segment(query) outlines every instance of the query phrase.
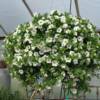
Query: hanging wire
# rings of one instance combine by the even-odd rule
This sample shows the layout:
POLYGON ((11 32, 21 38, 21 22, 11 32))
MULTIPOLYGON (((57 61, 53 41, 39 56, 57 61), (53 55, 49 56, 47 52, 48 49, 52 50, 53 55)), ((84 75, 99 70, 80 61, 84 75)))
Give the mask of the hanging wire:
POLYGON ((72 12, 72 0, 70 0, 70 4, 69 11, 70 15, 72 12))
POLYGON ((82 17, 80 16, 79 5, 78 0, 74 0, 76 9, 77 17, 82 17))
POLYGON ((33 14, 33 13, 31 9, 27 3, 26 0, 22 0, 23 3, 27 9, 31 16, 32 18, 33 14))

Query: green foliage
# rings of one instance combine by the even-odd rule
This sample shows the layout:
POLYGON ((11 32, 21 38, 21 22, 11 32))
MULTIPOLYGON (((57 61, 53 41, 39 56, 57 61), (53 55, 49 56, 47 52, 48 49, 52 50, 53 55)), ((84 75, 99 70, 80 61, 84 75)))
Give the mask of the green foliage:
POLYGON ((0 100, 24 100, 20 94, 18 93, 20 92, 15 91, 17 92, 13 92, 10 90, 2 88, 1 90, 0 88, 0 100))
POLYGON ((25 85, 31 85, 35 88, 41 90, 39 89, 49 88, 54 85, 60 82, 61 83, 65 84, 66 88, 68 88, 71 92, 72 93, 76 93, 79 91, 86 91, 88 86, 88 85, 87 81, 91 79, 91 75, 94 74, 95 70, 99 69, 100 67, 100 36, 95 30, 95 26, 91 23, 88 20, 75 17, 67 13, 61 13, 58 11, 53 11, 49 14, 34 14, 32 22, 19 25, 16 29, 15 32, 7 36, 5 40, 5 58, 7 62, 10 66, 9 67, 12 76, 16 77, 22 80, 25 85))

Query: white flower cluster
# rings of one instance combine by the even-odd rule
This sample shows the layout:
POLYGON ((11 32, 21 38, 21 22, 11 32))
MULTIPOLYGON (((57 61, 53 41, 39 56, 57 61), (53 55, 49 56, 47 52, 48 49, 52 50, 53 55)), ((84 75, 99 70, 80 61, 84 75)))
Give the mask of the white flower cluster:
MULTIPOLYGON (((69 86, 70 86, 70 79, 72 79, 77 78, 79 82, 75 81, 76 82, 72 81, 71 85, 75 83, 77 86, 81 86, 79 84, 86 79, 88 79, 88 75, 91 70, 95 69, 100 66, 100 35, 97 34, 99 33, 95 33, 95 28, 88 20, 80 19, 68 14, 69 13, 61 13, 58 11, 53 11, 49 14, 44 14, 42 15, 38 14, 34 14, 32 22, 21 25, 18 26, 13 34, 10 34, 5 40, 5 57, 7 61, 11 66, 11 71, 14 76, 19 78, 23 80, 25 83, 29 84, 31 79, 33 86, 40 85, 37 87, 44 85, 44 84, 46 85, 42 87, 47 87, 51 86, 56 83, 57 83, 57 81, 65 79, 64 82, 69 81, 65 84, 69 86), (37 81, 37 80, 41 78, 42 76, 42 83, 37 81), (83 73, 83 70, 86 70, 86 74, 83 73)), ((74 87, 71 92, 76 93, 77 91, 74 87)))

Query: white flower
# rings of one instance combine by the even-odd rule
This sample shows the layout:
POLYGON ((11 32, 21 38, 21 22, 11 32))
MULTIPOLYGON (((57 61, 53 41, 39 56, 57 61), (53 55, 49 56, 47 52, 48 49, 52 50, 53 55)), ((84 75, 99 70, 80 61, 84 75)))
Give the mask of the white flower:
POLYGON ((74 32, 74 35, 77 36, 77 32, 74 32))
POLYGON ((49 20, 45 20, 44 23, 51 24, 51 22, 49 20))
POLYGON ((70 78, 73 79, 76 77, 72 74, 70 74, 70 78))
POLYGON ((79 36, 78 37, 78 41, 82 41, 81 42, 83 41, 83 37, 79 36))
POLYGON ((89 57, 90 55, 90 54, 87 50, 85 53, 86 57, 89 57))
POLYGON ((77 53, 78 58, 80 59, 82 56, 80 53, 77 53))
POLYGON ((68 39, 63 39, 62 42, 61 46, 62 44, 62 47, 65 47, 68 43, 68 39))
POLYGON ((31 46, 31 49, 34 50, 35 50, 35 46, 31 46))
POLYGON ((77 94, 77 89, 76 88, 72 88, 71 91, 73 94, 77 94))
POLYGON ((50 29, 54 28, 54 25, 52 24, 51 23, 48 27, 48 29, 50 29))
POLYGON ((44 21, 43 20, 39 20, 38 23, 41 27, 44 23, 44 21))
POLYGON ((74 24, 74 25, 78 25, 79 23, 78 19, 74 24))
POLYGON ((44 74, 44 77, 48 77, 48 75, 46 74, 44 74))
POLYGON ((38 52, 34 52, 34 56, 37 57, 39 56, 38 52))
POLYGON ((31 44, 32 44, 32 39, 30 38, 25 38, 24 41, 24 43, 27 42, 31 44))
POLYGON ((65 75, 65 72, 61 72, 61 73, 65 78, 66 73, 65 75))
POLYGON ((67 66, 63 64, 62 63, 61 68, 65 69, 66 67, 67 66))
POLYGON ((91 60, 89 59, 91 58, 87 58, 86 60, 88 65, 89 64, 91 60))
POLYGON ((70 55, 72 56, 76 53, 74 51, 70 51, 69 54, 70 55))
POLYGON ((30 51, 29 50, 29 47, 28 46, 23 50, 26 52, 30 51))
POLYGON ((49 90, 52 88, 48 86, 45 88, 49 90))
POLYGON ((90 24, 88 24, 87 27, 91 30, 92 29, 92 25, 90 24))
POLYGON ((59 19, 60 17, 56 15, 55 16, 54 15, 55 19, 59 19))
POLYGON ((38 59, 38 62, 41 63, 45 60, 44 57, 42 57, 38 59))
POLYGON ((46 61, 48 64, 52 63, 51 59, 46 59, 46 61))
POLYGON ((48 37, 46 40, 47 43, 49 43, 53 42, 53 38, 52 37, 48 37))
POLYGON ((61 16, 60 19, 62 23, 66 23, 66 17, 65 16, 61 16))
POLYGON ((40 63, 34 62, 33 61, 33 66, 38 66, 39 64, 40 63))
POLYGON ((16 57, 17 61, 20 61, 22 58, 22 56, 18 54, 15 54, 15 59, 16 57))
POLYGON ((74 31, 78 31, 80 28, 81 27, 78 26, 74 27, 74 31))
POLYGON ((72 31, 68 29, 64 32, 67 34, 68 34, 72 31))
POLYGON ((74 64, 78 64, 78 60, 76 59, 74 59, 73 62, 74 64))
POLYGON ((35 36, 37 31, 35 28, 32 28, 31 33, 32 31, 32 36, 35 36))
POLYGON ((57 39, 58 38, 60 34, 55 34, 54 38, 57 39))
POLYGON ((32 56, 33 52, 31 51, 29 51, 29 56, 32 56))
POLYGON ((64 59, 66 63, 70 63, 71 62, 71 58, 64 56, 64 59))
POLYGON ((31 67, 32 66, 32 62, 29 60, 28 59, 28 63, 31 67))
POLYGON ((19 75, 20 73, 21 75, 25 72, 24 71, 20 69, 19 71, 19 75))
POLYGON ((52 60, 52 66, 57 67, 58 65, 58 61, 54 60, 53 62, 52 60))
POLYGON ((67 48, 70 49, 71 49, 72 46, 69 44, 67 44, 67 48))
POLYGON ((61 33, 62 32, 62 28, 59 27, 57 30, 58 33, 61 33))
POLYGON ((41 50, 40 52, 39 50, 39 54, 42 55, 45 53, 41 50))
POLYGON ((47 61, 45 60, 49 58, 48 57, 47 55, 43 55, 45 56, 42 56, 43 61, 47 61))
POLYGON ((16 30, 13 34, 13 37, 17 35, 17 34, 16 30))
POLYGON ((64 25, 61 27, 66 28, 68 27, 68 24, 62 24, 64 25))
POLYGON ((34 17, 38 17, 38 13, 36 11, 33 15, 34 17))
POLYGON ((75 36, 73 39, 73 43, 77 43, 77 38, 75 36))

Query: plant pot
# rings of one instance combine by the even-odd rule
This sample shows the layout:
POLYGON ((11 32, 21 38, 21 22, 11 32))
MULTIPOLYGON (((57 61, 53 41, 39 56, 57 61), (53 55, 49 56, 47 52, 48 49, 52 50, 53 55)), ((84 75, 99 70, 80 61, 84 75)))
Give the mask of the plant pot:
POLYGON ((8 69, 6 68, 0 68, 0 88, 3 88, 1 87, 6 88, 10 88, 11 80, 8 69))

